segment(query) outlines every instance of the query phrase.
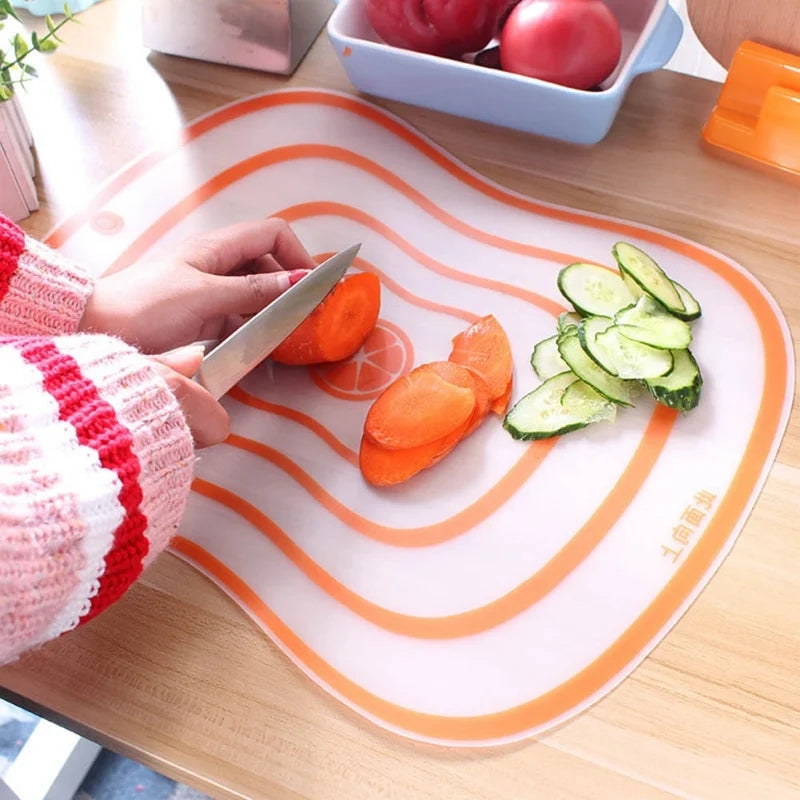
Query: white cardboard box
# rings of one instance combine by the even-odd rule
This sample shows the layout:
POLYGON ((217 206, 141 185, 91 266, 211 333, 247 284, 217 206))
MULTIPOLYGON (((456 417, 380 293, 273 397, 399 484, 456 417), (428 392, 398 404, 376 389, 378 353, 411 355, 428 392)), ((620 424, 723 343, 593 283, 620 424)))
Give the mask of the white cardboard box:
POLYGON ((38 199, 33 179, 34 171, 34 162, 31 150, 32 140, 31 133, 18 102, 15 98, 10 101, 0 102, 0 211, 14 220, 21 220, 38 208, 38 199))

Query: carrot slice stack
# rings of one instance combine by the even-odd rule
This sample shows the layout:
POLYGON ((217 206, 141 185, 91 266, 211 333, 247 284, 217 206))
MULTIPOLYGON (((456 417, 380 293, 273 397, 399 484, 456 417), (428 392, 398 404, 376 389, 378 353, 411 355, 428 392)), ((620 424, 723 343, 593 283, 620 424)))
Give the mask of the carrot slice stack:
POLYGON ((290 365, 308 365, 339 361, 349 358, 360 348, 374 328, 380 311, 380 280, 372 273, 356 273, 345 276, 306 320, 297 328, 272 352, 271 357, 274 362, 290 365))
POLYGON ((505 333, 493 315, 481 319, 453 339, 453 352, 448 360, 431 362, 419 366, 406 376, 395 381, 375 400, 366 417, 359 457, 361 471, 366 480, 375 486, 388 486, 403 482, 440 461, 485 420, 489 413, 503 414, 508 405, 512 389, 512 364, 510 347, 505 333))
POLYGON ((403 482, 436 463, 447 455, 462 439, 469 422, 466 421, 449 434, 435 441, 417 447, 390 450, 373 443, 366 434, 362 438, 359 456, 360 468, 365 478, 375 486, 388 486, 403 482))

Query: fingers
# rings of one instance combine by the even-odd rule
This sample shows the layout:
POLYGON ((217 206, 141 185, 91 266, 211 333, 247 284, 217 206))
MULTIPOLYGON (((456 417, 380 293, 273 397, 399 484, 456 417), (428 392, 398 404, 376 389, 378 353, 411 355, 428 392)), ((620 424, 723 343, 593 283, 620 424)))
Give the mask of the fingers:
POLYGON ((152 356, 152 358, 169 367, 176 372, 190 378, 198 371, 204 355, 204 348, 199 345, 189 345, 173 350, 152 356))
POLYGON ((217 275, 226 275, 242 267, 245 263, 259 260, 268 255, 284 270, 311 269, 316 265, 289 225, 278 217, 239 223, 189 239, 181 248, 181 256, 190 264, 201 271, 217 275))
POLYGON ((189 377, 198 369, 203 353, 202 348, 190 346, 185 348, 151 357, 154 366, 164 380, 178 402, 189 426, 196 448, 204 448, 224 441, 230 433, 230 424, 228 415, 224 408, 214 399, 210 393, 189 377))
POLYGON ((209 275, 207 279, 207 287, 200 300, 202 304, 201 313, 208 317, 233 315, 240 316, 253 314, 258 312, 307 274, 309 270, 294 270, 289 272, 254 273, 241 276, 225 276, 209 275))
POLYGON ((264 255, 246 264, 244 268, 239 273, 244 274, 255 272, 273 272, 282 270, 284 268, 270 255, 264 255))

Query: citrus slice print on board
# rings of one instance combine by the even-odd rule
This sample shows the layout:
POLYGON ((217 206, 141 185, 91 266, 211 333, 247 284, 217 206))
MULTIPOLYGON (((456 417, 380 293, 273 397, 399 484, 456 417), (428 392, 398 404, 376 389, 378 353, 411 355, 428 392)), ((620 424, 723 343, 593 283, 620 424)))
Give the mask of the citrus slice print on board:
POLYGON ((312 378, 319 388, 337 398, 358 401, 374 399, 391 383, 398 377, 408 373, 413 363, 413 346, 408 336, 396 324, 380 319, 357 353, 346 361, 316 366, 311 369, 312 378))

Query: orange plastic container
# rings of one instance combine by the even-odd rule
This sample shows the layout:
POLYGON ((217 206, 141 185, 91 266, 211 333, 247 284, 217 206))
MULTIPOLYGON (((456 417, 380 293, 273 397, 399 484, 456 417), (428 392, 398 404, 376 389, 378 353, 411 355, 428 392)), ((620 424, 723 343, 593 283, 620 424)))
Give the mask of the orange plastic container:
POLYGON ((789 53, 747 40, 737 50, 716 106, 703 130, 703 139, 712 145, 785 171, 800 175, 800 56, 789 53))

